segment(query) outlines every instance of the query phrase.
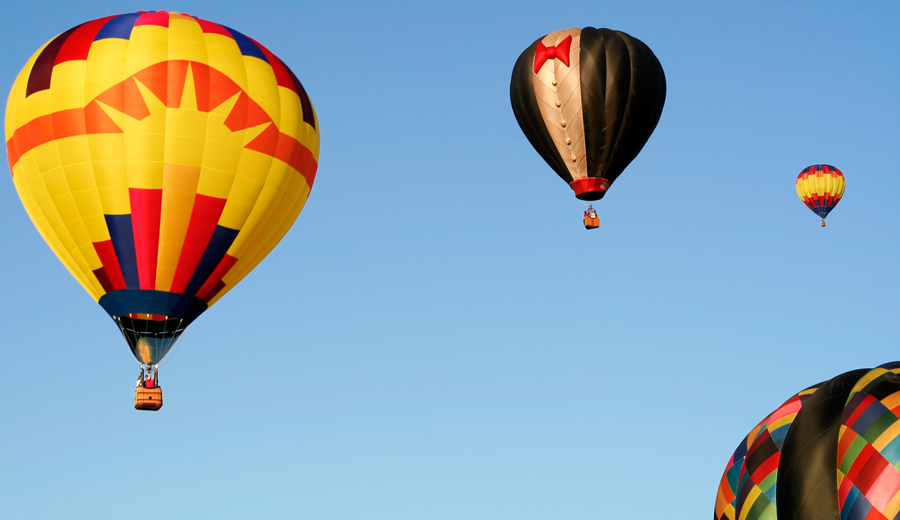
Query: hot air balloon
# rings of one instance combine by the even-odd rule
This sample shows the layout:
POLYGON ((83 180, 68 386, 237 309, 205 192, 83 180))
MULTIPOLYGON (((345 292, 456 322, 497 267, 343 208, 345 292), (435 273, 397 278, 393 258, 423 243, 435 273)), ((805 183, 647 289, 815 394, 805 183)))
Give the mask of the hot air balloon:
POLYGON ((796 182, 797 192, 803 203, 821 218, 821 227, 826 227, 825 218, 841 199, 845 189, 845 178, 841 171, 833 166, 820 164, 807 167, 798 175, 796 182))
MULTIPOLYGON (((639 153, 656 127, 665 102, 666 84, 664 72, 653 52, 641 41, 623 32, 589 27, 556 31, 537 40, 520 55, 513 69, 510 90, 512 108, 519 125, 531 144, 552 169, 573 189, 577 198, 586 201, 600 200, 612 184, 639 153)), ((585 218, 585 227, 593 227, 585 218)))
POLYGON ((9 96, 5 122, 8 159, 15 187, 33 224, 72 275, 112 318, 141 367, 135 407, 155 410, 162 404, 156 369, 185 329, 254 268, 286 234, 305 204, 317 172, 320 136, 316 116, 305 90, 287 65, 258 42, 231 28, 185 14, 161 11, 115 15, 83 23, 51 39, 32 56, 16 79, 9 96))
POLYGON ((852 520, 895 519, 900 515, 900 374, 900 362, 892 362, 876 368, 851 371, 809 388, 792 397, 762 421, 745 437, 729 460, 717 492, 714 513, 714 520, 852 520))

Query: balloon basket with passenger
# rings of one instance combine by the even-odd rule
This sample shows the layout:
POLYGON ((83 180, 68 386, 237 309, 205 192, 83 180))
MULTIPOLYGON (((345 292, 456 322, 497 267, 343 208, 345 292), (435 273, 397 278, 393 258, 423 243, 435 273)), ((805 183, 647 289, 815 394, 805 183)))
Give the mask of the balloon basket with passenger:
POLYGON ((584 225, 587 230, 599 228, 600 221, 596 211, 591 205, 584 211, 584 225))
POLYGON ((147 365, 142 365, 140 374, 138 378, 135 392, 134 405, 135 409, 142 410, 156 411, 160 409, 163 404, 161 387, 159 385, 159 374, 157 366, 147 365))

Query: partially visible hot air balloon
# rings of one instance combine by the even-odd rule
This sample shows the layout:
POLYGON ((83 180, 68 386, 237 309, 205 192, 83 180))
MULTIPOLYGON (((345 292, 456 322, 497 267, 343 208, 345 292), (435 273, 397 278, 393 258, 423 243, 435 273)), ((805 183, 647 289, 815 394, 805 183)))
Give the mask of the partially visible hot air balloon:
MULTIPOLYGON (((68 270, 113 319, 143 369, 140 384, 152 401, 158 365, 187 326, 251 271, 284 236, 304 206, 316 175, 319 147, 317 118, 305 90, 290 69, 263 45, 233 29, 186 14, 158 11, 111 16, 81 24, 53 38, 32 56, 18 76, 9 95, 5 123, 8 158, 16 190, 35 226, 68 270)), ((136 396, 136 407, 157 408, 156 403, 142 403, 136 396)))
POLYGON ((821 218, 821 227, 826 227, 825 218, 841 199, 845 189, 845 178, 841 171, 833 166, 820 164, 807 167, 798 175, 796 182, 797 192, 803 203, 821 218))
POLYGON ((888 520, 900 517, 900 376, 900 361, 874 368, 851 371, 800 392, 759 423, 741 443, 729 460, 718 487, 713 520, 888 520))
POLYGON ((653 52, 641 41, 619 31, 587 27, 556 31, 539 39, 521 54, 513 69, 510 90, 513 111, 520 127, 534 148, 550 166, 574 191, 578 199, 592 201, 601 199, 615 180, 638 154, 657 125, 665 102, 666 84, 664 72, 653 52))

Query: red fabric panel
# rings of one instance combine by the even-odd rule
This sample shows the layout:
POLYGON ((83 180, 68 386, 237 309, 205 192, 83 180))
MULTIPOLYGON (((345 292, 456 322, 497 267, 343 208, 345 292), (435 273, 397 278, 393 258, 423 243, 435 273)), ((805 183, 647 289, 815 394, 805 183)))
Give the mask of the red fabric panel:
POLYGON ((280 133, 275 125, 273 124, 268 126, 268 127, 249 143, 245 147, 249 149, 257 151, 275 158, 278 147, 280 133))
POLYGON ((868 408, 872 403, 876 401, 874 397, 870 395, 866 395, 860 404, 856 408, 853 412, 844 423, 848 427, 852 428, 856 421, 868 408))
POLYGON ((114 289, 110 280, 105 271, 103 267, 101 267, 92 271, 106 293, 112 292, 114 289))
POLYGON ((275 157, 285 162, 294 168, 306 179, 307 183, 311 188, 314 181, 317 168, 317 163, 311 151, 294 138, 286 134, 280 132, 275 157))
POLYGON ((842 461, 853 442, 857 437, 856 432, 852 430, 852 428, 845 429, 840 438, 838 446, 838 461, 842 461))
POLYGON ((761 482, 766 477, 774 471, 778 469, 778 465, 780 460, 780 452, 776 452, 760 465, 751 476, 751 480, 756 483, 761 482))
MULTIPOLYGON (((196 296, 200 298, 208 301, 208 293, 214 289, 221 281, 222 277, 232 268, 238 259, 227 254, 222 259, 216 268, 204 284, 198 291, 196 296)), ((209 296, 210 299, 215 294, 209 296)))
POLYGON ((246 92, 241 91, 239 97, 224 123, 232 132, 249 128, 273 121, 261 106, 250 98, 246 92))
POLYGON ((183 293, 203 255, 215 230, 227 200, 196 194, 190 221, 170 291, 174 293, 183 293))
POLYGON ((110 282, 113 286, 113 290, 118 290, 125 289, 126 285, 111 240, 107 240, 102 242, 94 242, 93 245, 103 265, 104 270, 108 277, 110 282))
POLYGON ((125 80, 111 87, 96 97, 95 99, 125 114, 138 120, 141 120, 150 115, 150 111, 135 81, 134 77, 130 77, 125 80))
POLYGON ((155 290, 158 259, 160 230, 162 189, 147 189, 129 188, 129 192, 136 258, 141 290, 155 290))
MULTIPOLYGON (((211 111, 241 91, 241 88, 232 80, 224 74, 219 71, 205 65, 209 72, 209 101, 208 110, 211 111)), ((195 64, 198 66, 202 64, 195 64)))
POLYGON ((210 300, 218 294, 226 285, 225 283, 220 280, 212 288, 207 295, 202 298, 208 305, 210 300))
POLYGON ((92 101, 84 108, 84 117, 87 134, 112 133, 125 133, 112 119, 96 101, 92 101))
POLYGON ((144 85, 161 101, 168 107, 173 108, 180 107, 182 95, 186 79, 186 75, 189 61, 184 60, 172 60, 158 63, 143 69, 133 76, 144 85))
POLYGON ((859 474, 865 466, 869 459, 876 451, 871 444, 866 444, 857 456, 846 476, 848 478, 855 482, 859 474))
POLYGON ((232 35, 223 27, 221 25, 198 18, 194 17, 194 18, 198 23, 204 33, 208 33, 219 34, 226 36, 233 39, 232 35))
POLYGON ((299 94, 290 73, 282 61, 273 54, 265 47, 258 42, 250 38, 260 49, 266 57, 267 61, 271 66, 275 75, 278 86, 284 87, 289 89, 295 93, 299 94))
POLYGON ((153 12, 146 13, 137 18, 133 26, 144 25, 153 25, 165 27, 169 28, 169 13, 165 11, 159 11, 153 12))
POLYGON ((570 184, 570 187, 575 191, 576 195, 589 192, 605 192, 608 188, 610 183, 607 179, 594 177, 590 177, 586 178, 573 180, 570 184))
POLYGON ((7 154, 11 170, 25 153, 40 145, 57 139, 91 133, 119 133, 123 132, 102 109, 95 102, 91 102, 85 109, 77 108, 59 111, 36 118, 15 130, 13 135, 7 142, 7 154))
POLYGON ((306 180, 309 186, 312 187, 317 169, 317 163, 311 151, 294 138, 278 131, 275 125, 271 125, 245 147, 274 157, 288 164, 300 173, 306 180))
POLYGON ((864 467, 853 480, 854 485, 864 494, 867 494, 875 481, 881 474, 884 469, 889 463, 878 453, 873 453, 866 462, 864 467))
POLYGON ((82 25, 72 33, 62 46, 54 61, 54 65, 69 61, 82 60, 86 60, 95 37, 104 24, 115 16, 110 16, 103 18, 88 22, 82 25))

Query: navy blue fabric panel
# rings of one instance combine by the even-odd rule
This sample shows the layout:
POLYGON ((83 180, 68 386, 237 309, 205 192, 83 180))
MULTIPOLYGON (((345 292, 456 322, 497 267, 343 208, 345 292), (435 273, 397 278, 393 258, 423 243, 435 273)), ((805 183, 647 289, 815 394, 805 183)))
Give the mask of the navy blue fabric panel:
POLYGON ((282 62, 285 68, 289 73, 294 83, 300 98, 304 122, 308 124, 314 129, 316 128, 315 119, 311 103, 307 94, 300 81, 289 67, 282 62))
POLYGON ((139 289, 140 285, 136 257, 132 220, 130 214, 123 215, 105 215, 107 225, 115 252, 123 275, 124 280, 128 289, 139 289))
POLYGON ((256 57, 268 63, 268 60, 262 50, 251 40, 246 36, 239 32, 228 27, 224 26, 232 36, 237 43, 241 51, 242 55, 256 57))
POLYGON ((189 282, 184 291, 185 295, 194 296, 207 280, 223 258, 240 231, 217 225, 208 245, 189 282))
POLYGON ((130 13, 118 16, 109 20, 100 30, 95 37, 94 41, 111 38, 126 39, 130 39, 131 32, 136 21, 143 13, 130 13))
POLYGON ((100 298, 99 303, 111 317, 128 315, 134 313, 142 313, 153 314, 184 319, 184 327, 195 319, 207 309, 207 304, 201 299, 195 297, 174 293, 151 290, 124 289, 108 293, 100 298))

